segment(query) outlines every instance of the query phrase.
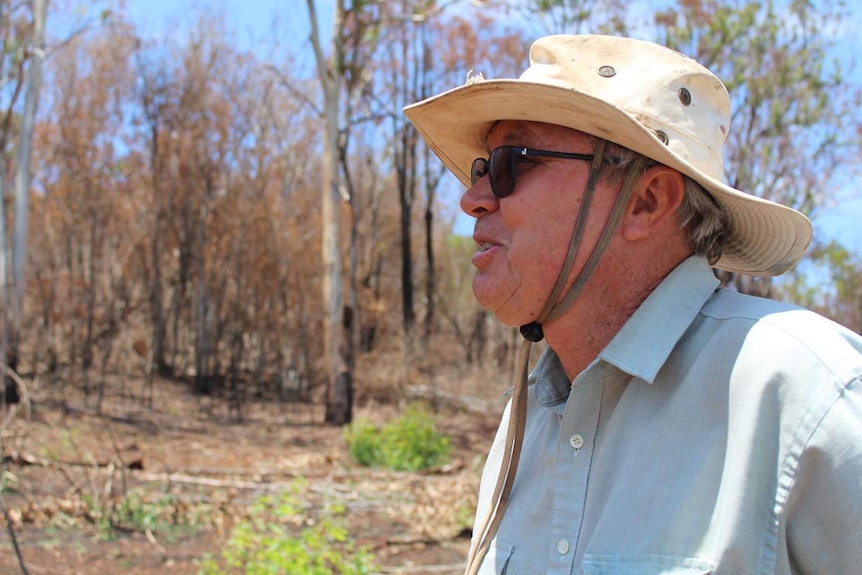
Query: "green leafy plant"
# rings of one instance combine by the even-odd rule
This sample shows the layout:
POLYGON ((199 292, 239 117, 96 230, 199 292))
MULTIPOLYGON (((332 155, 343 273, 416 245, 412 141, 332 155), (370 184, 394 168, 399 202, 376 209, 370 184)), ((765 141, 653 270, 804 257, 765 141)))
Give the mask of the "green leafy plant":
POLYGON ((261 496, 252 506, 248 519, 234 528, 219 557, 206 556, 200 566, 199 575, 271 575, 367 575, 375 568, 373 555, 365 548, 357 547, 345 526, 344 518, 345 508, 339 505, 327 505, 314 520, 302 509, 297 494, 302 484, 296 484, 293 489, 276 496, 261 496))
POLYGON ((86 517, 97 529, 101 538, 107 540, 113 539, 115 535, 110 522, 110 503, 108 499, 100 496, 94 496, 86 491, 80 494, 86 510, 86 517))
POLYGON ((110 516, 110 520, 112 528, 143 533, 150 533, 159 532, 163 534, 170 534, 172 526, 168 519, 173 503, 171 496, 166 494, 155 501, 147 501, 136 492, 131 492, 125 496, 113 510, 110 516))
POLYGON ((372 467, 381 467, 401 471, 414 471, 426 469, 445 464, 448 460, 451 448, 450 441, 448 437, 436 431, 432 416, 419 408, 410 407, 403 415, 380 428, 364 421, 355 423, 345 429, 345 436, 351 455, 359 464, 372 467))
MULTIPOLYGON (((192 529, 195 527, 174 515, 174 501, 171 495, 165 494, 155 500, 146 499, 140 492, 132 491, 119 498, 95 496, 89 493, 82 493, 81 497, 86 519, 96 527, 101 538, 105 540, 113 540, 122 532, 134 532, 143 533, 150 537, 158 534, 174 541, 179 531, 192 529)), ((55 524, 61 528, 64 523, 61 517, 55 524)))

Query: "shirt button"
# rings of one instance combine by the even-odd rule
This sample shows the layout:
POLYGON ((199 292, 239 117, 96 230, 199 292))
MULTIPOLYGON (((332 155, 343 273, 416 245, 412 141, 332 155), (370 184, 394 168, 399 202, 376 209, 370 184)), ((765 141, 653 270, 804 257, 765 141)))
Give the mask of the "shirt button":
POLYGON ((579 434, 573 434, 569 439, 569 444, 573 449, 578 450, 583 447, 585 442, 583 437, 579 434))
POLYGON ((558 542, 557 548, 558 552, 562 555, 564 555, 568 553, 570 547, 568 542, 564 539, 563 539, 558 542))

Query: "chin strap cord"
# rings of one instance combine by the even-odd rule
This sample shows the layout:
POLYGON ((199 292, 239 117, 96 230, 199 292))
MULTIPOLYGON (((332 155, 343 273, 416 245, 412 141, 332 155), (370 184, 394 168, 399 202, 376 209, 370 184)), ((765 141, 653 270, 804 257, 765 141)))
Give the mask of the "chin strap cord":
POLYGON ((535 321, 521 326, 520 330, 523 337, 532 342, 537 342, 543 339, 542 323, 546 320, 560 296, 574 264, 586 225, 595 190, 601 175, 601 169, 607 144, 606 140, 599 140, 595 148, 588 178, 566 255, 560 271, 550 294, 542 310, 538 315, 535 321))
POLYGON ((624 213, 635 184, 645 165, 645 160, 640 159, 633 164, 627 175, 602 234, 584 266, 563 298, 558 300, 568 278, 580 245, 604 156, 606 141, 600 140, 596 148, 587 183, 565 260, 551 293, 542 311, 535 321, 521 326, 520 331, 524 339, 521 344, 516 371, 502 462, 491 500, 491 504, 474 538, 468 557, 465 575, 476 575, 502 520, 511 492, 519 462, 526 422, 528 386, 528 370, 532 343, 543 340, 542 322, 558 318, 569 309, 585 286, 598 265, 624 213))

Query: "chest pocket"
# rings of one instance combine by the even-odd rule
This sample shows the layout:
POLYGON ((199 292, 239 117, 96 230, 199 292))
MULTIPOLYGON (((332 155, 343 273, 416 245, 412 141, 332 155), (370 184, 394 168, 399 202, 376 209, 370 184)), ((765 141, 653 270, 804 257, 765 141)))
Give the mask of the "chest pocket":
POLYGON ((702 559, 658 555, 586 554, 582 564, 582 575, 710 575, 715 566, 710 562, 702 559))
POLYGON ((506 567, 513 551, 514 547, 504 542, 494 539, 491 544, 479 570, 477 575, 505 575, 506 571, 506 567))

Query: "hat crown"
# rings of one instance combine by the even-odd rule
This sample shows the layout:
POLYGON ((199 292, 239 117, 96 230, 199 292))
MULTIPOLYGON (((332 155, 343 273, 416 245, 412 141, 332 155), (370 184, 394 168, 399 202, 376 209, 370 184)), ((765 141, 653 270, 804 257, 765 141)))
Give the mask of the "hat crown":
POLYGON ((405 108, 406 113, 430 147, 465 186, 470 186, 470 168, 475 158, 488 156, 488 133, 500 119, 555 124, 597 136, 649 157, 686 175, 698 183, 720 204, 728 220, 728 244, 715 266, 725 270, 761 276, 781 274, 799 261, 811 239, 812 227, 806 216, 792 209, 749 194, 728 185, 724 173, 723 147, 730 126, 730 102, 726 88, 716 76, 692 59, 670 49, 649 42, 618 37, 557 35, 536 40, 530 51, 530 66, 519 79, 486 80, 480 76, 470 78, 466 84, 405 108))
MULTIPOLYGON (((627 38, 594 35, 584 36, 554 35, 537 40, 530 49, 530 67, 521 75, 520 80, 566 88, 605 102, 623 110, 659 139, 672 151, 698 170, 718 180, 724 180, 723 146, 729 130, 730 118, 730 102, 726 88, 716 76, 694 60, 673 50, 648 42, 627 38)), ((634 150, 649 157, 656 156, 653 148, 634 150)))

